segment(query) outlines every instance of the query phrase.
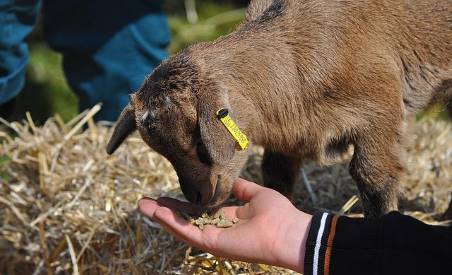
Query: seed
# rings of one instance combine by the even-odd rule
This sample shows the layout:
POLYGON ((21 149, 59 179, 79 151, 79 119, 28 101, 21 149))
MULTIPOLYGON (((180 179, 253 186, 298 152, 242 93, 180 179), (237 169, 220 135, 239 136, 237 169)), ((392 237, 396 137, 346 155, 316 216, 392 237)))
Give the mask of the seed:
MULTIPOLYGON (((211 216, 207 213, 203 213, 201 216, 196 218, 192 217, 189 218, 190 223, 195 225, 197 226, 202 230, 204 229, 205 225, 213 225, 219 228, 228 228, 232 226, 237 223, 239 219, 235 218, 231 220, 227 218, 223 211, 220 211, 211 216)), ((182 213, 182 216, 187 219, 188 214, 182 213)))
POLYGON ((220 220, 220 221, 217 225, 217 227, 222 228, 227 228, 232 226, 233 225, 232 221, 228 220, 220 220))

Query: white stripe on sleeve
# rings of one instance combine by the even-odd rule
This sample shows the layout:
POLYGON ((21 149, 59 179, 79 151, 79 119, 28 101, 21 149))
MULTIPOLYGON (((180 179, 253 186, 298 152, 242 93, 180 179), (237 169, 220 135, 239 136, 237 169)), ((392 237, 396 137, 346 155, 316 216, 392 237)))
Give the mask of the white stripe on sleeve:
POLYGON ((321 241, 323 234, 325 226, 326 219, 328 215, 327 213, 323 213, 319 229, 317 236, 314 254, 313 265, 313 275, 318 275, 318 268, 319 252, 321 244, 321 241))

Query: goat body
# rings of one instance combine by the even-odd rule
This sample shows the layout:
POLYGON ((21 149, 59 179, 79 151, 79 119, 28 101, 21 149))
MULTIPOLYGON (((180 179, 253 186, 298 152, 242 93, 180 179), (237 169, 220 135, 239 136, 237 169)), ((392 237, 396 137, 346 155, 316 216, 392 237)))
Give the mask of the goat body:
POLYGON ((402 154, 407 118, 436 101, 450 102, 452 97, 452 0, 377 1, 367 0, 287 0, 259 1, 250 2, 245 21, 234 32, 215 41, 191 46, 163 63, 146 80, 122 115, 109 147, 109 152, 113 151, 134 128, 123 126, 134 120, 144 140, 173 163, 181 181, 182 190, 190 201, 206 205, 216 205, 226 199, 237 176, 246 159, 246 152, 236 152, 233 139, 215 118, 215 111, 226 106, 238 125, 249 137, 253 143, 264 146, 263 172, 265 185, 289 195, 297 178, 302 160, 311 159, 323 164, 334 163, 352 144, 354 149, 349 171, 357 183, 366 217, 375 217, 397 208, 397 187, 403 172, 402 154), (150 123, 146 113, 152 112, 154 118, 150 123), (164 121, 173 125, 171 129, 163 125, 164 121))

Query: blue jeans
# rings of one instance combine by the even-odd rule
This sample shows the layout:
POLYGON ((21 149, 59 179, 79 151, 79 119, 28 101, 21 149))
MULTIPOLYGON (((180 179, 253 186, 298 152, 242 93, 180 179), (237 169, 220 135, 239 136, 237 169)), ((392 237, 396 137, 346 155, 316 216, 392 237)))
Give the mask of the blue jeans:
POLYGON ((28 50, 25 38, 32 31, 39 13, 43 10, 43 24, 45 37, 50 47, 63 54, 63 67, 68 83, 79 96, 80 109, 86 109, 102 101, 104 107, 95 119, 114 121, 128 101, 128 95, 138 89, 144 79, 166 56, 166 48, 170 41, 170 35, 167 19, 161 7, 163 1, 158 0, 11 0, 0 0, 0 105, 17 96, 24 84, 26 65, 28 61, 28 50))

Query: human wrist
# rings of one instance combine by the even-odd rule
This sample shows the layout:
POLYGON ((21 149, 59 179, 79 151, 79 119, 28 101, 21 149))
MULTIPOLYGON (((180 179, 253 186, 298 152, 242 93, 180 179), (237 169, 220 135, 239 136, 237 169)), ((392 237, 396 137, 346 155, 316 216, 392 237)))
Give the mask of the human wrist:
POLYGON ((303 273, 307 238, 309 233, 312 217, 312 216, 296 209, 294 209, 294 212, 291 216, 291 221, 287 225, 287 229, 282 239, 282 243, 279 245, 280 249, 277 257, 278 265, 298 272, 303 273))

